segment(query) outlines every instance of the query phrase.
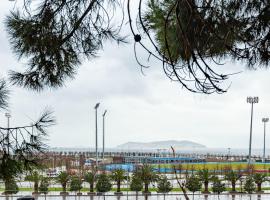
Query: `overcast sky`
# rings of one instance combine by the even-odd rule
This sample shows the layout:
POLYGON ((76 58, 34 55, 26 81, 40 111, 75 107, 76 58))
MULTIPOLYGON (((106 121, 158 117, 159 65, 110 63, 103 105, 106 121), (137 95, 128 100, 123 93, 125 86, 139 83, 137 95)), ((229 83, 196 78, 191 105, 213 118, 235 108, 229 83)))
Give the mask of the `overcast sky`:
MULTIPOLYGON (((44 108, 49 107, 53 110, 57 120, 57 125, 50 129, 49 144, 53 146, 70 147, 94 147, 95 141, 95 119, 94 106, 96 102, 100 102, 99 115, 99 141, 101 146, 102 120, 101 114, 104 110, 108 110, 106 121, 106 145, 110 148, 129 141, 144 142, 163 140, 188 140, 200 143, 209 147, 240 148, 247 148, 249 139, 250 112, 250 104, 246 104, 246 97, 251 95, 260 97, 260 103, 255 105, 254 116, 254 134, 253 147, 258 148, 262 147, 263 141, 263 125, 260 118, 270 115, 270 95, 269 91, 270 81, 269 77, 270 71, 265 69, 254 71, 247 71, 231 77, 227 84, 232 84, 227 94, 217 95, 196 95, 186 91, 179 84, 171 82, 163 73, 161 64, 153 63, 150 69, 145 70, 146 76, 142 75, 139 67, 134 58, 132 45, 119 45, 109 43, 96 59, 84 62, 79 68, 75 79, 67 81, 65 87, 55 90, 47 90, 39 93, 16 87, 12 87, 12 93, 10 103, 11 125, 18 125, 29 124, 33 120, 37 118, 44 108)), ((14 5, 7 0, 3 0, 0 7, 0 56, 1 76, 5 77, 9 69, 23 69, 23 61, 19 62, 11 52, 4 26, 5 16, 14 5)), ((228 73, 240 71, 245 68, 243 64, 229 62, 223 67, 228 73)), ((1 126, 7 125, 3 110, 0 117, 1 126)), ((270 146, 270 134, 267 138, 267 146, 270 146)))

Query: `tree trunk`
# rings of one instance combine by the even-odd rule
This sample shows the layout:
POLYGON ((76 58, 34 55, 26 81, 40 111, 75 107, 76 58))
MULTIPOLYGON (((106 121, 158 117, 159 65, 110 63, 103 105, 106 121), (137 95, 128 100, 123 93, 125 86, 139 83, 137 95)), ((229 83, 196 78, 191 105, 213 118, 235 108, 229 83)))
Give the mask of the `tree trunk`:
POLYGON ((236 183, 235 182, 232 182, 232 191, 235 192, 237 190, 235 189, 236 183))
POLYGON ((62 188, 63 188, 63 192, 66 192, 66 183, 63 183, 62 188))
POLYGON ((205 189, 204 192, 208 193, 209 192, 208 187, 209 184, 208 181, 205 181, 204 184, 205 189))
POLYGON ((186 200, 189 200, 189 198, 187 194, 186 189, 182 186, 180 182, 178 182, 178 183, 180 187, 183 192, 184 196, 186 200))
MULTIPOLYGON (((183 192, 184 196, 186 200, 189 200, 189 197, 188 196, 185 188, 184 185, 182 185, 178 178, 177 174, 177 170, 176 170, 175 166, 173 167, 175 176, 176 179, 178 184, 183 192)), ((175 151, 173 147, 171 145, 171 148, 173 152, 173 156, 176 157, 175 155, 175 151)), ((181 177, 181 171, 180 173, 180 179, 181 177)))
POLYGON ((144 192, 147 193, 149 192, 148 185, 148 183, 145 183, 145 188, 144 192))
POLYGON ((258 192, 261 192, 261 183, 259 183, 258 182, 257 187, 258 192))
POLYGON ((11 192, 7 190, 8 188, 9 182, 10 180, 9 179, 5 179, 4 181, 5 187, 5 194, 9 194, 11 192))
POLYGON ((117 192, 120 192, 120 188, 121 182, 119 181, 117 181, 117 192))
POLYGON ((90 183, 90 192, 94 192, 94 184, 92 183, 90 183))
POLYGON ((34 192, 37 193, 38 193, 38 182, 34 182, 34 192))

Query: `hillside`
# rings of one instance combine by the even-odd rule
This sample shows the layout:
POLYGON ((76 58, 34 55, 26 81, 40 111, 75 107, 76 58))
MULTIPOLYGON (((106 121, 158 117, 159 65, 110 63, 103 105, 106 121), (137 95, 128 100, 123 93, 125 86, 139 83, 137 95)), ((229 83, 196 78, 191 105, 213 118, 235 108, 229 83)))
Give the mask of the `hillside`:
POLYGON ((168 149, 172 146, 176 149, 186 148, 184 149, 191 148, 206 148, 206 146, 201 144, 190 141, 185 140, 181 141, 171 140, 167 140, 169 141, 158 141, 145 143, 139 142, 128 142, 117 146, 117 148, 122 149, 168 149))

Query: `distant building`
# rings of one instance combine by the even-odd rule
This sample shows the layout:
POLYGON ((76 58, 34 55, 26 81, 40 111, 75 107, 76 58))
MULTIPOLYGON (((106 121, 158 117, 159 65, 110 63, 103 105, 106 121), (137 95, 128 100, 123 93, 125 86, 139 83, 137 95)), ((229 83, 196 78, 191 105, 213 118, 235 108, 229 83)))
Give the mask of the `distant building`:
POLYGON ((158 164, 171 164, 188 163, 192 163, 205 162, 205 159, 198 158, 180 157, 152 157, 134 156, 126 156, 128 157, 123 157, 123 163, 127 163, 132 164, 141 163, 158 164))

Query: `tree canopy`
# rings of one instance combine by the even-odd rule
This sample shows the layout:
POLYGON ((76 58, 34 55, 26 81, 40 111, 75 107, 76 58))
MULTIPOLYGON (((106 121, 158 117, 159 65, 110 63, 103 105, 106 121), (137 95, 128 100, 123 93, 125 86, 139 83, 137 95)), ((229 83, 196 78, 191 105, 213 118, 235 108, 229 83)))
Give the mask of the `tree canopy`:
POLYGON ((37 121, 32 124, 27 126, 15 127, 6 128, 0 127, 0 177, 6 183, 8 182, 18 175, 22 173, 26 170, 32 170, 39 166, 40 166, 40 157, 36 154, 40 154, 44 153, 47 148, 47 146, 44 141, 47 136, 47 129, 55 123, 54 119, 51 112, 45 111, 37 121))
POLYGON ((6 20, 6 29, 9 35, 12 48, 20 59, 25 58, 29 61, 25 70, 21 72, 10 71, 10 80, 15 84, 28 88, 39 90, 49 87, 53 88, 62 86, 67 78, 73 78, 77 68, 85 58, 95 57, 98 51, 102 49, 105 40, 112 40, 123 43, 126 39, 119 34, 122 26, 126 19, 114 18, 116 12, 122 11, 123 18, 127 9, 130 30, 134 37, 134 45, 135 57, 141 67, 146 67, 136 53, 138 45, 144 49, 149 56, 148 60, 157 59, 163 67, 164 72, 171 80, 179 82, 183 87, 192 92, 211 94, 212 93, 223 93, 227 91, 227 87, 223 85, 229 74, 223 74, 216 68, 228 59, 245 62, 251 69, 269 65, 270 56, 269 35, 270 8, 267 0, 257 1, 245 0, 241 1, 229 0, 139 0, 135 19, 133 14, 134 2, 127 0, 127 8, 123 4, 121 0, 83 0, 73 1, 51 0, 40 0, 36 1, 26 0, 23 8, 12 11, 6 20))

